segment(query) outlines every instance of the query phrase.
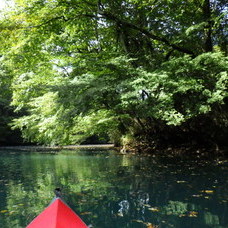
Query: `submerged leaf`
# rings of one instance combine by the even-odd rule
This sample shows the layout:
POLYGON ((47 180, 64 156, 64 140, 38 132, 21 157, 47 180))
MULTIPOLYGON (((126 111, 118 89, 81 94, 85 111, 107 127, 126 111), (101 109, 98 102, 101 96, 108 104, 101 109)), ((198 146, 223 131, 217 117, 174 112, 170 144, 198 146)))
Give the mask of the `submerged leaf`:
POLYGON ((151 223, 146 223, 146 227, 149 228, 158 228, 158 226, 151 223))
POLYGON ((197 217, 198 216, 198 212, 194 211, 190 211, 188 215, 188 217, 197 217))
POLYGON ((213 194, 214 192, 214 190, 202 190, 201 192, 209 194, 213 194))
POLYGON ((4 213, 8 212, 8 210, 1 210, 0 213, 4 213))
POLYGON ((79 214, 84 215, 89 215, 93 213, 91 212, 82 212, 79 214))
POLYGON ((156 207, 151 207, 147 209, 151 211, 154 212, 159 212, 159 209, 156 207))

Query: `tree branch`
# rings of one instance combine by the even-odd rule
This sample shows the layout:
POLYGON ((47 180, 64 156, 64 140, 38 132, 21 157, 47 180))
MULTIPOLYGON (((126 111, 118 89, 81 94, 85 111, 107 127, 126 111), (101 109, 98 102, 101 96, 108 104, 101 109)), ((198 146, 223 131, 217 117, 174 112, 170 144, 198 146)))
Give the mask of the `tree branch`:
POLYGON ((210 0, 205 0, 202 8, 203 10, 204 18, 207 23, 207 26, 205 28, 205 38, 204 51, 207 52, 212 52, 213 48, 212 39, 212 25, 213 23, 211 19, 211 11, 210 0))
POLYGON ((132 29, 136 30, 140 32, 149 38, 155 40, 160 41, 164 43, 168 46, 172 47, 173 49, 181 52, 184 53, 188 54, 194 57, 195 56, 194 52, 188 49, 175 44, 171 43, 167 38, 156 35, 153 33, 144 28, 139 27, 136 25, 125 21, 120 19, 116 16, 111 13, 102 11, 99 12, 99 13, 102 17, 112 21, 114 21, 117 23, 132 29))

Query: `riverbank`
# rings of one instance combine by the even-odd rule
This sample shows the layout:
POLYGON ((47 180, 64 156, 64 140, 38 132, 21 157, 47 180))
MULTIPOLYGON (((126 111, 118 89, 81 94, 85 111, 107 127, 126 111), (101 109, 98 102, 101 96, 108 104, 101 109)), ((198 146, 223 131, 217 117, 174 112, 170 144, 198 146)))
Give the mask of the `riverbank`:
POLYGON ((15 150, 28 151, 45 151, 60 150, 65 149, 69 150, 84 149, 90 150, 99 149, 114 149, 114 144, 96 144, 94 145, 76 145, 58 146, 2 146, 1 145, 0 150, 15 150))
POLYGON ((146 147, 145 145, 136 147, 117 147, 113 144, 91 144, 87 145, 78 145, 56 146, 27 146, 20 145, 22 146, 1 146, 0 151, 13 150, 36 152, 54 151, 57 152, 63 150, 86 150, 90 151, 97 150, 115 150, 119 154, 126 155, 126 154, 130 155, 149 156, 155 156, 179 158, 207 160, 222 159, 226 159, 228 156, 228 148, 214 148, 196 147, 187 145, 176 147, 172 147, 154 148, 146 147))
POLYGON ((116 148, 114 148, 122 154, 135 154, 149 156, 162 156, 178 158, 178 157, 182 159, 184 158, 191 159, 200 159, 205 160, 203 159, 209 160, 220 159, 224 159, 228 158, 228 148, 227 146, 221 147, 205 145, 194 145, 188 144, 176 145, 165 145, 161 146, 161 145, 153 147, 148 147, 146 144, 142 143, 137 145, 131 144, 127 144, 122 147, 116 148))

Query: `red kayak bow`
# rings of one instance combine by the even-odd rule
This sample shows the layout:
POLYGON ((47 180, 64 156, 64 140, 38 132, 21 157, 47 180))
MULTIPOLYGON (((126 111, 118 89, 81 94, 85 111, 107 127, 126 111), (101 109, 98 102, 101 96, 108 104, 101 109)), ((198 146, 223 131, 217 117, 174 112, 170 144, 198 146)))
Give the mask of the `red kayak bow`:
POLYGON ((86 224, 82 221, 78 215, 68 206, 59 198, 56 198, 50 205, 29 224, 26 228, 87 228, 86 224))

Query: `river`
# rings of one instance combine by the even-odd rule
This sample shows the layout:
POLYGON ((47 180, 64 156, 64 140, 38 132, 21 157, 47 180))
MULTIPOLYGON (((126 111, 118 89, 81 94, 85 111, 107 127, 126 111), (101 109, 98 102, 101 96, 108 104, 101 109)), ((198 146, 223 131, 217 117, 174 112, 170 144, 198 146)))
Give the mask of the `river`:
POLYGON ((7 150, 0 150, 0 166, 1 170, 0 181, 0 228, 23 228, 50 203, 54 196, 53 189, 61 186, 64 199, 73 210, 88 224, 92 224, 94 228, 172 228, 207 228, 211 227, 218 228, 228 228, 228 161, 213 161, 187 160, 178 158, 129 155, 120 155, 110 150, 69 150, 38 152, 7 150))

